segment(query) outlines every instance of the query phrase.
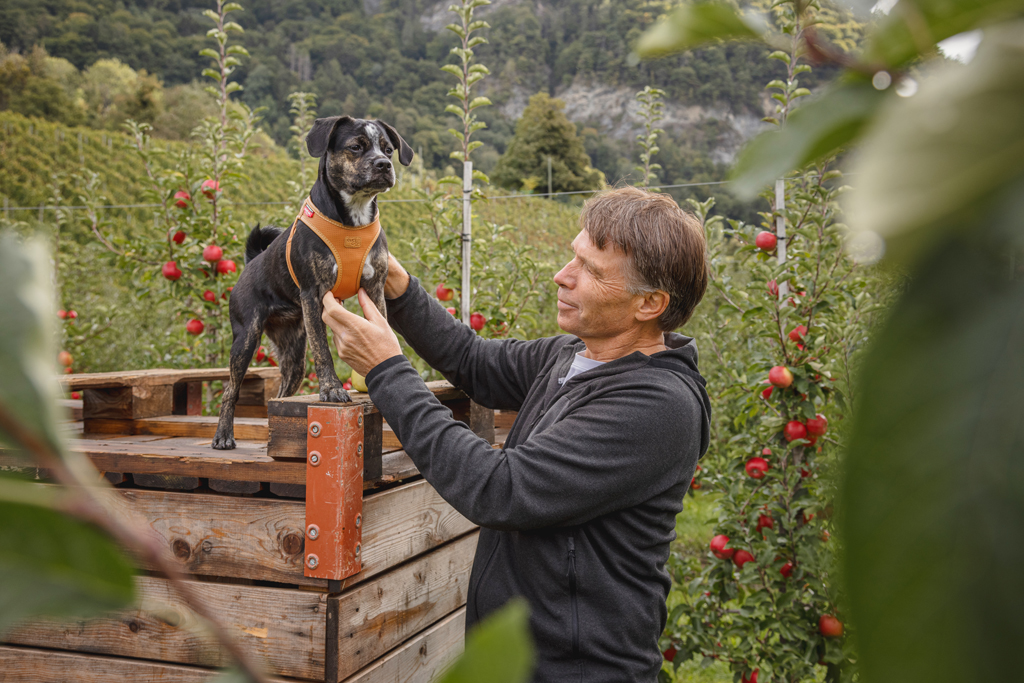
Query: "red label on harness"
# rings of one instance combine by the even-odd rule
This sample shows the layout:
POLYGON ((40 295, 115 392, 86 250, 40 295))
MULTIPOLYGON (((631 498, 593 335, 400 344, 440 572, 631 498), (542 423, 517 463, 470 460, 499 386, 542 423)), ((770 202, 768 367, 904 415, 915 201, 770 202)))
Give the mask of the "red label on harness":
POLYGON ((308 218, 312 218, 314 216, 314 212, 309 206, 304 204, 303 207, 303 211, 304 215, 308 218))

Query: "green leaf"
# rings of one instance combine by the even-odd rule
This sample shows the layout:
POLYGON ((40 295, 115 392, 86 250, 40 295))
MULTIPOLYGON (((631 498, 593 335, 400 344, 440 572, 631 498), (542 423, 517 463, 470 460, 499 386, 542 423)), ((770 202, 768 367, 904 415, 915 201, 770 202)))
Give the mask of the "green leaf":
POLYGON ((845 541, 846 576, 863 680, 879 683, 941 683, 1006 680, 1019 675, 1018 645, 1024 641, 1024 598, 1019 569, 1024 560, 1024 480, 1020 457, 1024 444, 1019 418, 1024 410, 1024 284, 1018 270, 1011 269, 1001 235, 1021 229, 1024 213, 1019 197, 1024 189, 1019 182, 999 205, 970 219, 970 234, 952 234, 908 278, 910 285, 875 339, 858 384, 858 404, 845 470, 841 527, 845 541))
POLYGON ((224 14, 226 14, 232 11, 242 11, 243 7, 239 3, 231 2, 224 5, 222 9, 224 14))
POLYGON ((760 37, 760 31, 754 28, 753 24, 738 14, 734 8, 726 3, 710 1, 684 5, 646 31, 640 38, 635 51, 643 59, 652 59, 691 49, 715 40, 756 39, 760 37))
POLYGON ((463 75, 462 67, 452 64, 441 65, 440 69, 453 75, 461 79, 463 75))
POLYGON ((240 45, 230 45, 226 50, 226 54, 239 54, 245 56, 250 56, 246 48, 240 45))
POLYGON ((94 527, 38 505, 0 501, 0 631, 23 619, 37 615, 87 617, 126 606, 134 599, 133 569, 127 559, 110 539, 94 527))
POLYGON ((938 42, 960 33, 1024 15, 1024 4, 1017 0, 900 0, 871 35, 865 54, 867 62, 880 62, 891 67, 901 67, 921 55, 933 52, 938 42))
POLYGON ((207 57, 213 59, 219 59, 219 53, 211 48, 204 48, 198 53, 202 56, 207 57))
MULTIPOLYGON (((55 377, 55 358, 53 320, 55 320, 49 251, 42 240, 31 240, 21 243, 10 233, 0 235, 0 287, 6 294, 0 301, 0 376, 0 407, 25 429, 48 444, 57 453, 63 449, 58 427, 61 417, 57 410, 58 386, 55 377)), ((0 429, 0 441, 16 446, 12 438, 0 429)))
POLYGON ((534 655, 528 627, 529 608, 525 600, 520 598, 511 601, 504 607, 488 617, 469 633, 466 640, 466 649, 438 683, 477 683, 484 681, 491 683, 523 683, 529 679, 533 666, 534 655))
POLYGON ((851 169, 857 176, 857 190, 847 196, 848 220, 852 229, 876 233, 889 242, 889 251, 907 259, 927 252, 944 234, 968 227, 971 215, 1010 180, 1024 173, 1024 22, 1017 22, 988 30, 975 58, 967 65, 953 64, 937 69, 922 84, 917 94, 909 98, 893 98, 881 111, 861 145, 857 164, 851 169))
POLYGON ((481 106, 486 106, 492 104, 490 100, 486 97, 480 96, 473 99, 469 104, 469 109, 474 109, 481 106))
POLYGON ((814 160, 835 152, 844 145, 857 137, 877 109, 885 95, 868 84, 847 82, 829 91, 819 98, 806 103, 791 114, 782 129, 760 134, 743 149, 734 168, 734 190, 745 199, 752 198, 766 186, 789 172, 802 168, 814 160))

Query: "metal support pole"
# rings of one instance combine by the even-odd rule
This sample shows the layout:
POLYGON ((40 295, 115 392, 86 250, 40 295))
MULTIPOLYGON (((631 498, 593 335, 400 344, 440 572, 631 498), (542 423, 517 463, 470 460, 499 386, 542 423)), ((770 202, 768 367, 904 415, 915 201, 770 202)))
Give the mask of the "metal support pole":
MULTIPOLYGON (((785 208, 785 188, 784 179, 776 179, 775 189, 776 228, 777 244, 777 259, 779 264, 786 263, 786 248, 787 244, 784 212, 785 208)), ((784 280, 778 284, 780 301, 787 296, 789 289, 787 280, 784 280)))
POLYGON ((549 154, 547 157, 547 167, 548 193, 549 197, 553 194, 552 171, 552 159, 549 154))
POLYGON ((462 267, 461 304, 461 313, 463 322, 469 324, 471 312, 471 292, 470 285, 471 263, 471 235, 472 231, 471 220, 472 172, 472 161, 465 161, 463 171, 463 219, 462 242, 462 267))

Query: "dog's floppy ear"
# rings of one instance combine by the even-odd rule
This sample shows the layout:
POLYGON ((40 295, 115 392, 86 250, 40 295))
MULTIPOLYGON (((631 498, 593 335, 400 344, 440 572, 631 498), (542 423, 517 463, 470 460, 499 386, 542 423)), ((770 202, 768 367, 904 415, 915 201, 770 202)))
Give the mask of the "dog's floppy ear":
POLYGON ((306 138, 307 149, 310 155, 314 157, 321 157, 327 150, 330 139, 337 125, 343 122, 349 122, 353 120, 350 116, 336 116, 316 119, 311 129, 306 138))
POLYGON ((412 149, 406 142, 397 132, 394 128, 384 121, 378 119, 376 122, 382 126, 393 146, 399 150, 399 161, 405 166, 409 166, 413 158, 414 154, 412 149))

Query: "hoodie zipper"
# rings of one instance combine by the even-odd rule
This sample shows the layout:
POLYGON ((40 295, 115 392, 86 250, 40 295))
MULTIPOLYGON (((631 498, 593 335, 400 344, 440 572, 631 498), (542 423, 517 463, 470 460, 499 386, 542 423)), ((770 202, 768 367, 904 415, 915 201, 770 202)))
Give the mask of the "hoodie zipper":
POLYGON ((580 646, 579 623, 577 599, 577 577, 576 566, 575 545, 573 536, 568 536, 569 579, 571 610, 572 640, 572 652, 574 657, 580 657, 580 646))

